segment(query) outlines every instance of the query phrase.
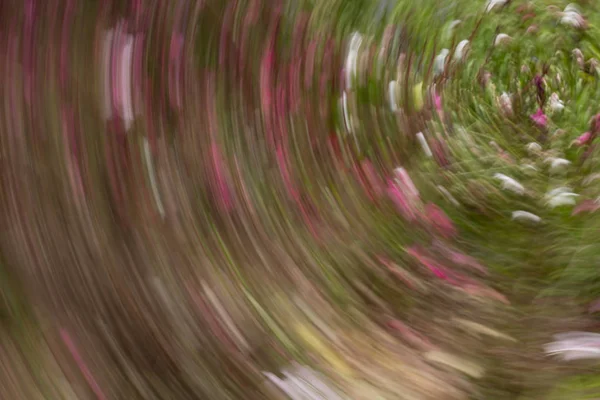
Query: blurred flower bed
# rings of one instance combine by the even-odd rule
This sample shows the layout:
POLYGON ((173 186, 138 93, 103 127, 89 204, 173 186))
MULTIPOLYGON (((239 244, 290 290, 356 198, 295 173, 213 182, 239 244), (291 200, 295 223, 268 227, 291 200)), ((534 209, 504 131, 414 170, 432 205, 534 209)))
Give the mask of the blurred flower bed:
POLYGON ((495 0, 320 0, 142 1, 10 0, 0 5, 0 88, 3 92, 0 139, 2 230, 0 234, 1 398, 12 399, 393 399, 600 399, 600 289, 598 228, 600 201, 597 137, 600 130, 600 11, 594 2, 495 0))

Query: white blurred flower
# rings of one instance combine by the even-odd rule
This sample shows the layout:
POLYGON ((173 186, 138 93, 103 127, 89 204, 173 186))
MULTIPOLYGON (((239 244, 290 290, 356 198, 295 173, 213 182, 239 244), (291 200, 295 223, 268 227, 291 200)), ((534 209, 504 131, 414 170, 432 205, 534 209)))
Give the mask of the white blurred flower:
POLYGON ((587 176, 583 179, 582 183, 586 186, 592 183, 598 179, 600 178, 600 173, 595 173, 587 176))
POLYGON ((422 132, 418 132, 416 135, 417 138, 427 157, 432 157, 432 152, 422 132))
POLYGON ((524 194, 525 188, 519 182, 514 179, 510 177, 500 173, 495 173, 494 177, 502 182, 502 189, 509 190, 520 195, 524 194))
POLYGON ((348 55, 347 54, 345 69, 346 67, 346 84, 347 88, 351 88, 352 84, 352 79, 356 74, 358 55, 358 51, 362 42, 362 36, 359 32, 354 32, 351 37, 349 44, 348 55))
POLYGON ((567 25, 576 28, 583 28, 586 24, 585 18, 582 16, 579 10, 575 4, 571 3, 565 7, 564 12, 560 14, 561 16, 560 22, 564 25, 567 25))
POLYGON ((283 370, 284 379, 282 379, 271 373, 267 372, 262 373, 280 389, 293 400, 342 400, 342 396, 331 386, 316 372, 306 367, 296 365, 290 370, 283 370))
POLYGON ((397 83, 394 79, 393 81, 389 82, 388 88, 389 94, 389 98, 390 106, 391 110, 395 112, 396 110, 397 112, 398 108, 396 101, 396 97, 397 87, 398 87, 397 83))
POLYGON ((557 93, 553 93, 550 98, 550 109, 554 112, 558 112, 563 110, 564 109, 564 105, 563 101, 561 101, 557 93))
POLYGON ((563 158, 549 157, 545 159, 545 163, 550 163, 550 172, 553 173, 559 173, 564 171, 571 163, 570 161, 563 158))
POLYGON ((469 40, 461 40, 463 41, 459 42, 457 46, 455 51, 454 58, 455 60, 459 60, 463 58, 463 57, 466 52, 465 50, 469 43, 469 40))
POLYGON ((443 48, 440 52, 435 58, 434 63, 434 73, 436 76, 441 74, 444 70, 446 61, 446 59, 449 53, 449 49, 443 48))
POLYGON ((573 190, 569 187, 558 187, 548 192, 545 197, 548 199, 559 194, 564 193, 571 193, 572 191, 573 190))
POLYGON ((582 52, 579 48, 575 48, 572 52, 572 54, 576 61, 579 67, 579 68, 583 69, 585 65, 585 60, 584 56, 582 52))
POLYGON ((555 208, 560 206, 569 205, 576 205, 575 197, 577 197, 580 195, 570 192, 571 189, 566 187, 561 187, 553 190, 547 193, 546 197, 546 201, 547 205, 551 208, 555 208))
POLYGON ((600 334, 585 332, 566 332, 568 333, 558 334, 553 337, 557 340, 544 346, 545 352, 549 355, 559 355, 563 360, 568 361, 583 359, 596 359, 600 358, 600 334))
POLYGON ((104 115, 107 120, 113 117, 113 108, 123 120, 126 131, 130 128, 134 120, 132 84, 133 51, 134 41, 133 35, 124 33, 120 25, 106 32, 103 41, 103 69, 104 91, 104 115), (112 88, 118 88, 119 94, 112 88))
POLYGON ((501 33, 496 36, 494 43, 495 46, 503 44, 508 42, 512 39, 509 35, 502 33, 501 33))
POLYGON ((541 222, 541 218, 538 216, 532 213, 526 211, 520 210, 516 211, 512 211, 512 219, 518 221, 526 221, 530 222, 537 223, 541 222))
POLYGON ((512 102, 512 98, 511 97, 508 93, 504 92, 503 92, 501 96, 499 96, 498 101, 500 107, 505 114, 505 115, 509 116, 513 114, 512 102))
POLYGON ((453 31, 457 25, 458 25, 463 21, 459 20, 454 20, 448 25, 446 34, 449 36, 453 33, 453 31))
POLYGON ((523 171, 523 172, 528 174, 530 175, 538 171, 538 169, 533 165, 525 163, 526 164, 521 164, 520 167, 523 171))
POLYGON ((402 167, 398 167, 394 169, 397 185, 398 183, 403 189, 405 191, 411 196, 415 199, 419 197, 419 192, 412 180, 405 169, 402 167))
POLYGON ((491 11, 496 7, 498 7, 503 5, 508 1, 506 0, 489 0, 486 6, 486 12, 490 12, 491 11))
POLYGON ((527 144, 526 148, 529 154, 538 154, 542 149, 541 145, 535 142, 530 142, 532 143, 527 144))

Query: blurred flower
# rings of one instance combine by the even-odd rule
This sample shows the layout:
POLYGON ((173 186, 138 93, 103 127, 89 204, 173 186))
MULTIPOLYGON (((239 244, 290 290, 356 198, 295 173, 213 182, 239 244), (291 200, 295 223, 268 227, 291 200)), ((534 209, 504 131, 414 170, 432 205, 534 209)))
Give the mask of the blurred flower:
POLYGON ((509 93, 503 92, 501 96, 499 96, 498 101, 500 107, 503 113, 507 116, 512 116, 513 112, 511 95, 507 94, 509 93))
POLYGON ((582 146, 587 144, 591 141, 592 137, 592 136, 591 132, 587 131, 574 140, 573 143, 574 144, 578 146, 582 146))
POLYGON ((348 54, 347 55, 345 68, 346 76, 346 88, 350 89, 352 86, 352 81, 357 72, 358 51, 361 45, 363 39, 361 34, 357 32, 353 32, 351 36, 349 44, 348 54))
POLYGON ((470 41, 465 39, 460 42, 459 43, 456 48, 455 52, 454 57, 455 60, 459 60, 463 58, 466 54, 467 47, 470 41))
POLYGON ((396 94, 398 86, 396 81, 394 80, 389 82, 388 88, 389 96, 389 100, 391 111, 395 112, 396 110, 397 112, 398 108, 396 101, 396 94))
POLYGON ((549 355, 559 355, 563 360, 568 361, 583 359, 596 359, 600 358, 600 334, 584 332, 566 332, 568 333, 558 334, 553 337, 557 340, 544 346, 545 352, 549 355))
POLYGON ((585 61, 584 56, 580 49, 576 48, 572 51, 572 54, 576 61, 579 67, 583 70, 584 66, 585 61))
POLYGON ((530 116, 530 117, 534 122, 536 124, 541 127, 545 128, 547 125, 547 117, 544 113, 542 109, 538 109, 538 111, 530 116))
POLYGON ((549 157, 545 159, 545 163, 550 163, 550 172, 553 173, 559 173, 564 171, 571 163, 570 161, 563 158, 549 157))
POLYGON ((523 171, 524 172, 528 174, 533 174, 537 172, 538 170, 534 165, 526 163, 522 164, 521 163, 520 167, 523 171))
POLYGON ((433 274, 439 278, 447 281, 454 282, 454 280, 448 276, 449 275, 445 272, 445 268, 431 258, 424 255, 420 248, 416 246, 412 246, 405 251, 410 255, 415 258, 423 265, 429 269, 433 274))
POLYGON ((337 392, 324 378, 314 371, 304 366, 296 365, 290 370, 283 370, 284 379, 282 379, 271 373, 267 372, 262 372, 266 377, 281 390, 293 400, 305 400, 309 399, 314 400, 342 400, 342 397, 337 392))
POLYGON ((403 167, 399 167, 394 170, 394 174, 397 182, 401 185, 404 190, 406 190, 413 199, 419 199, 419 193, 416 187, 407 172, 403 167))
POLYGON ((436 92, 434 90, 433 96, 434 100, 434 104, 437 111, 442 111, 442 99, 440 95, 436 92))
POLYGON ((445 213, 445 212, 436 205, 431 203, 430 203, 425 206, 425 211, 426 217, 430 224, 432 224, 441 235, 445 237, 452 237, 457 233, 455 228, 451 220, 445 213))
POLYGON ((396 207, 397 210, 401 213, 403 217, 410 221, 415 220, 417 213, 413 203, 409 197, 402 191, 397 183, 392 180, 389 180, 388 183, 387 193, 390 198, 396 207))
POLYGON ((558 189, 556 189, 552 191, 547 195, 547 204, 550 208, 554 208, 567 205, 575 205, 576 202, 574 198, 580 195, 570 192, 565 191, 558 189))
POLYGON ((422 132, 418 132, 416 135, 417 139, 419 142, 421 146, 427 157, 432 157, 432 152, 422 132))
POLYGON ((598 202, 598 200, 594 200, 586 199, 576 206, 573 210, 572 215, 577 215, 584 212, 594 212, 600 209, 600 205, 598 202))
POLYGON ((436 76, 440 75, 444 71, 446 60, 447 57, 449 53, 449 49, 443 48, 440 52, 435 58, 434 63, 434 75, 436 76))
POLYGON ((542 150, 542 146, 535 142, 530 142, 526 147, 527 150, 530 155, 532 155, 539 154, 542 150))
POLYGON ((554 112, 562 111, 564 109, 564 105, 563 101, 560 100, 559 97, 557 93, 553 93, 550 98, 550 109, 554 112))
POLYGON ((495 39, 494 44, 496 46, 510 42, 512 39, 509 35, 502 33, 501 33, 497 35, 495 39))
POLYGON ((600 74, 600 63, 597 59, 593 58, 592 58, 587 61, 588 66, 587 71, 592 74, 594 73, 598 75, 600 74))
POLYGON ((489 12, 493 10, 494 8, 502 6, 507 3, 507 0, 489 0, 486 6, 486 12, 489 12))
POLYGON ((529 26, 526 31, 526 34, 530 34, 537 33, 539 29, 537 25, 535 24, 533 24, 529 26))
POLYGON ((581 14, 579 10, 575 4, 571 3, 565 7, 564 12, 557 14, 561 17, 560 22, 564 25, 570 26, 579 29, 587 27, 587 23, 585 19, 581 14))
POLYGON ((516 211, 512 211, 512 219, 518 221, 525 221, 530 222, 537 223, 541 222, 541 218, 538 216, 532 213, 526 211, 520 210, 516 211))
POLYGON ((515 193, 521 195, 525 193, 525 189, 519 182, 514 179, 510 177, 500 173, 495 173, 494 177, 502 182, 502 189, 509 190, 515 193))

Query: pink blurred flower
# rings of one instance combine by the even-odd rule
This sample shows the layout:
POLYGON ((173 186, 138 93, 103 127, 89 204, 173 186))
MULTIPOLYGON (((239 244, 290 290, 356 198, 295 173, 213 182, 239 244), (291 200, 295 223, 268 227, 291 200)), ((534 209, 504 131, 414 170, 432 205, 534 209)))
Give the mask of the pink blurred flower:
POLYGON ((431 203, 430 203, 425 206, 425 211, 426 217, 429 223, 443 236, 448 238, 454 236, 457 232, 452 222, 445 212, 436 205, 431 203))
POLYGON ((411 198, 415 200, 419 198, 419 193, 417 189, 412 180, 405 169, 401 167, 394 169, 394 174, 398 182, 404 190, 411 198))
POLYGON ((576 140, 575 138, 574 144, 578 146, 582 146, 587 144, 591 141, 592 137, 592 133, 588 131, 580 135, 576 140))
POLYGON ((437 111, 441 111, 442 109, 442 101, 441 97, 438 93, 434 93, 434 103, 437 111))
POLYGON ((545 128, 547 125, 547 117, 544 113, 542 109, 538 109, 538 111, 530 116, 534 123, 541 127, 545 128))
POLYGON ((445 268, 438 263, 432 259, 424 255, 418 247, 411 247, 407 249, 407 253, 418 260, 422 264, 430 270, 437 277, 454 283, 454 280, 448 276, 449 275, 445 272, 445 268))
POLYGON ((571 215, 575 215, 586 212, 594 212, 600 209, 600 204, 597 202, 593 200, 588 199, 583 201, 574 208, 571 215))
POLYGON ((409 198, 408 198, 394 181, 388 179, 388 184, 387 193, 399 212, 401 213, 403 217, 410 221, 415 220, 417 215, 416 210, 409 198))
POLYGON ((360 164, 355 167, 355 172, 357 175, 359 182, 370 199, 374 200, 381 196, 384 190, 383 185, 372 163, 368 160, 363 160, 360 164))

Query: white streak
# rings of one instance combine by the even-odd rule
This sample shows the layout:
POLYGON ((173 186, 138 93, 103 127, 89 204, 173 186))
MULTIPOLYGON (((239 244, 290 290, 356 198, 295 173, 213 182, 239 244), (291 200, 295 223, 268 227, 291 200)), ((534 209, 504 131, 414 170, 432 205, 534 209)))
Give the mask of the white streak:
POLYGON ((562 100, 561 101, 557 93, 553 93, 550 98, 550 109, 554 112, 559 112, 563 110, 564 108, 564 104, 562 100))
POLYGON ((556 196, 555 196, 548 201, 548 206, 551 208, 555 208, 560 206, 569 205, 575 205, 576 201, 575 201, 574 197, 578 196, 578 195, 571 193, 563 193, 556 196))
POLYGON ((164 218, 165 214, 164 208, 158 189, 156 181, 155 171, 153 166, 149 144, 146 138, 144 138, 143 141, 144 150, 146 165, 150 181, 153 194, 158 211, 162 218, 164 218))
POLYGON ((536 154, 542 151, 542 146, 535 142, 530 142, 532 143, 527 144, 526 148, 529 154, 536 154))
POLYGON ((512 178, 500 173, 495 173, 494 177, 502 182, 502 189, 509 190, 520 195, 524 194, 525 189, 519 182, 512 178))
POLYGON ((444 187, 440 185, 437 185, 437 189, 454 205, 457 206, 461 205, 460 204, 452 194, 444 187))
POLYGON ((511 40, 512 39, 509 35, 502 33, 501 33, 496 36, 494 43, 495 46, 505 43, 511 40))
POLYGON ((126 35, 124 39, 125 43, 123 47, 120 62, 120 85, 122 104, 122 117, 124 121, 126 131, 130 128, 134 118, 132 100, 132 75, 133 53, 133 35, 126 35))
POLYGON ((545 159, 545 163, 550 163, 550 172, 553 173, 559 173, 564 171, 571 163, 570 161, 562 158, 549 157, 545 159))
POLYGON ((397 107, 396 99, 397 83, 394 79, 393 81, 389 82, 388 88, 389 94, 389 101, 391 110, 394 112, 398 110, 398 105, 397 107))
POLYGON ((423 150, 428 157, 432 157, 432 153, 430 148, 422 132, 418 132, 416 135, 417 138, 423 150))
POLYGON ((212 305, 219 315, 221 319, 228 329, 233 335, 237 341, 239 345, 245 349, 246 351, 250 350, 250 347, 245 339, 215 294, 205 282, 202 282, 203 289, 212 305))
POLYGON ((465 40, 467 39, 460 41, 456 48, 455 52, 454 57, 455 60, 459 60, 462 59, 463 55, 464 55, 466 46, 469 44, 469 40, 465 40))
POLYGON ((348 53, 346 61, 346 86, 349 90, 352 86, 352 78, 356 75, 358 55, 358 51, 362 42, 362 35, 357 32, 354 32, 351 37, 349 45, 348 53))
POLYGON ((516 211, 512 211, 512 219, 518 221, 526 221, 530 222, 537 223, 541 222, 541 218, 538 216, 532 213, 526 211, 520 210, 516 211))
POLYGON ((440 52, 435 58, 434 63, 434 75, 439 75, 443 72, 445 67, 446 59, 449 53, 449 49, 443 48, 440 52))
POLYGON ((486 12, 490 12, 493 9, 498 6, 501 6, 505 4, 507 0, 489 0, 486 7, 486 12))
POLYGON ((509 116, 513 114, 512 102, 511 95, 505 92, 503 92, 498 101, 499 101, 500 107, 505 114, 509 116))
POLYGON ((544 346, 545 352, 549 355, 559 355, 563 360, 568 361, 583 359, 596 359, 600 358, 600 334, 584 332, 567 332, 567 333, 555 335, 555 339, 557 340, 544 346))

